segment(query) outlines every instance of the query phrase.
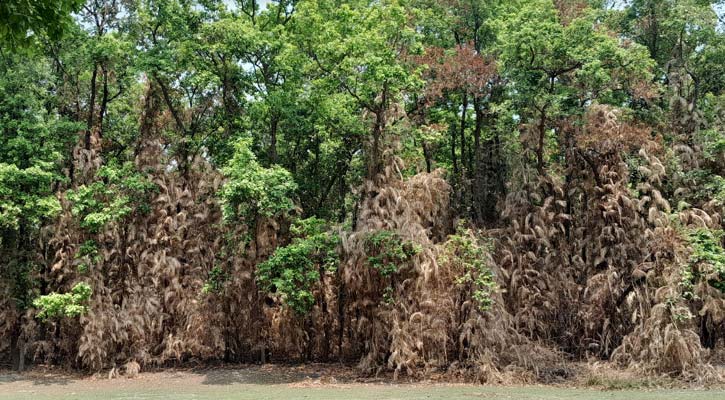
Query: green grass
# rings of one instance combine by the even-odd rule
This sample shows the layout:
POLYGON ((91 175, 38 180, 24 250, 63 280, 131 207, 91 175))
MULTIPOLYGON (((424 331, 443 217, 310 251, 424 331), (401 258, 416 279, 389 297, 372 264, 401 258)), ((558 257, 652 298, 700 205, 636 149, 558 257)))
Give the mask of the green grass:
POLYGON ((666 380, 642 378, 616 377, 591 375, 586 381, 584 385, 587 387, 600 389, 608 391, 613 390, 651 390, 668 386, 666 380))
POLYGON ((566 399, 589 400, 716 400, 725 399, 725 391, 685 390, 625 390, 605 391, 593 389, 575 389, 531 386, 517 387, 499 387, 464 385, 445 386, 441 385, 405 385, 359 384, 335 386, 298 387, 293 384, 265 384, 209 381, 209 379, 190 379, 182 376, 158 379, 114 380, 72 380, 44 379, 0 381, 0 399, 15 400, 74 399, 79 400, 102 399, 129 399, 220 400, 224 399, 247 400, 279 399, 352 400, 364 400, 461 399, 562 400, 566 399))

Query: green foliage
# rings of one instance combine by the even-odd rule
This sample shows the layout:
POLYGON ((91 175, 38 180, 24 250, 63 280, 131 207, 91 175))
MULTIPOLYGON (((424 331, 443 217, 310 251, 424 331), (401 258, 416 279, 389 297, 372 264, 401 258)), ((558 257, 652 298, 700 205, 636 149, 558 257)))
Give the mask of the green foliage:
POLYGON ((100 256, 98 251, 98 247, 97 243, 93 240, 88 240, 80 245, 77 253, 77 257, 90 257, 93 261, 98 261, 100 256))
MULTIPOLYGON (((53 71, 48 60, 35 52, 31 52, 22 56, 4 51, 7 29, 14 29, 0 18, 0 77, 0 261, 0 287, 14 302, 20 313, 31 305, 38 292, 38 286, 42 281, 38 279, 43 267, 38 256, 39 246, 38 239, 40 230, 55 218, 62 209, 56 191, 58 186, 65 181, 61 168, 70 155, 70 145, 75 139, 79 125, 60 113, 58 107, 57 88, 53 83, 53 71)), ((0 14, 18 2, 0 2, 0 14)))
POLYGON ((202 294, 218 293, 222 290, 224 282, 228 281, 228 274, 224 271, 220 265, 215 265, 210 271, 207 281, 204 284, 202 288, 202 294))
POLYGON ((149 195, 158 189, 156 185, 149 180, 147 176, 135 170, 134 164, 126 163, 122 167, 110 166, 102 166, 96 176, 101 179, 87 185, 83 185, 74 190, 70 190, 65 194, 72 205, 72 213, 80 218, 80 226, 92 233, 100 231, 106 224, 119 221, 135 211, 142 212, 148 211, 149 195))
POLYGON ((725 178, 719 175, 715 174, 708 170, 696 168, 686 171, 682 173, 682 179, 686 185, 694 190, 686 197, 686 201, 691 202, 706 202, 712 200, 721 205, 725 205, 725 178))
POLYGON ((719 175, 712 174, 705 186, 705 190, 711 194, 709 198, 716 201, 719 205, 725 206, 725 178, 719 175))
POLYGON ((306 219, 300 220, 293 224, 290 231, 295 236, 289 245, 278 248, 268 260, 258 265, 256 275, 259 288, 263 291, 279 296, 283 304, 301 315, 307 312, 314 303, 313 289, 315 284, 320 281, 323 273, 336 271, 339 261, 339 255, 337 251, 340 240, 339 235, 333 232, 327 222, 318 218, 313 217, 306 219))
POLYGON ((269 168, 264 168, 259 164, 255 155, 250 149, 251 142, 247 139, 241 139, 236 143, 234 155, 222 172, 228 180, 221 191, 225 220, 230 221, 240 217, 246 222, 252 222, 254 217, 258 215, 272 217, 280 215, 293 209, 294 205, 292 197, 297 187, 290 173, 282 167, 275 165, 269 168))
POLYGON ((690 257, 688 265, 682 272, 683 280, 683 284, 691 290, 693 284, 701 278, 709 279, 707 283, 725 293, 725 249, 722 245, 722 241, 725 234, 722 230, 712 230, 702 228, 688 231, 687 240, 693 251, 690 257))
POLYGON ((43 34, 53 39, 58 39, 65 28, 72 22, 71 12, 78 10, 83 3, 83 0, 3 0, 0 5, 0 48, 6 45, 11 48, 16 46, 27 45, 32 37, 43 34))
POLYGON ((709 129, 698 132, 703 146, 704 157, 709 161, 715 161, 725 153, 725 136, 719 129, 709 129))
POLYGON ((405 90, 415 89, 423 84, 418 75, 407 66, 399 56, 403 52, 410 54, 419 54, 422 50, 418 34, 409 23, 409 14, 404 1, 383 1, 372 3, 365 1, 351 1, 340 4, 334 1, 326 1, 302 2, 297 17, 297 31, 303 38, 303 48, 310 49, 317 64, 323 66, 328 83, 343 87, 360 105, 369 109, 375 109, 381 93, 387 92, 387 95, 398 96, 405 90))
POLYGON ((76 253, 75 258, 82 261, 78 264, 77 268, 79 272, 83 273, 87 272, 90 266, 89 264, 95 264, 101 261, 102 257, 99 251, 98 244, 93 240, 85 240, 79 247, 76 253))
POLYGON ((366 252, 369 256, 367 260, 370 266, 376 269, 384 277, 388 277, 398 272, 401 266, 405 265, 414 256, 422 250, 421 246, 411 241, 403 240, 398 233, 387 230, 382 230, 369 234, 365 239, 365 248, 366 252))
POLYGON ((69 293, 53 293, 36 298, 33 302, 33 306, 39 310, 36 317, 44 321, 50 318, 77 317, 83 314, 88 310, 85 304, 89 299, 92 293, 91 287, 87 283, 81 282, 75 285, 69 293))
POLYGON ((45 58, 35 57, 5 56, 0 58, 0 133, 0 163, 14 164, 20 169, 26 169, 33 166, 37 166, 46 171, 60 172, 59 163, 66 158, 72 144, 77 138, 77 132, 83 125, 60 116, 56 105, 59 100, 54 96, 58 88, 52 82, 53 77, 50 63, 45 58))
POLYGON ((562 23, 560 13, 551 0, 536 0, 527 2, 501 18, 498 45, 500 53, 499 72, 511 82, 508 88, 513 106, 522 122, 535 129, 539 142, 536 146, 537 166, 542 170, 548 160, 558 161, 563 145, 559 143, 561 130, 550 123, 554 121, 582 117, 589 105, 595 102, 619 107, 626 106, 628 99, 637 98, 641 87, 648 87, 652 79, 653 61, 648 57, 646 48, 635 43, 623 43, 598 23, 599 13, 589 9, 567 23, 562 23))
POLYGON ((621 20, 625 33, 647 47, 651 57, 664 69, 668 63, 672 60, 674 51, 679 51, 678 57, 683 57, 686 62, 692 62, 693 67, 700 69, 704 66, 702 61, 707 59, 710 52, 709 46, 713 41, 718 21, 713 5, 717 1, 705 0, 637 0, 631 2, 625 10, 621 20))
POLYGON ((77 124, 71 123, 56 114, 51 97, 53 88, 45 86, 50 78, 50 68, 44 60, 33 57, 21 58, 17 56, 2 57, 0 65, 0 230, 7 232, 23 229, 27 232, 39 227, 40 223, 56 216, 60 210, 60 204, 53 192, 53 185, 62 180, 59 166, 78 128, 77 124))
POLYGON ((55 174, 37 166, 30 167, 25 169, 19 169, 16 165, 0 163, 0 230, 18 230, 22 224, 29 224, 37 227, 41 221, 54 217, 59 213, 61 208, 58 200, 51 190, 52 184, 57 177, 55 174))
POLYGON ((488 262, 492 248, 492 243, 482 241, 469 229, 460 224, 457 229, 456 234, 449 236, 445 246, 444 261, 450 263, 453 268, 462 274, 456 278, 457 284, 470 288, 472 297, 481 311, 488 311, 493 304, 492 294, 497 288, 494 275, 488 262))
POLYGON ((37 271, 42 267, 36 262, 19 257, 8 258, 1 275, 9 286, 10 290, 10 296, 18 310, 25 310, 33 305, 32 303, 39 293, 37 289, 39 282, 37 271))

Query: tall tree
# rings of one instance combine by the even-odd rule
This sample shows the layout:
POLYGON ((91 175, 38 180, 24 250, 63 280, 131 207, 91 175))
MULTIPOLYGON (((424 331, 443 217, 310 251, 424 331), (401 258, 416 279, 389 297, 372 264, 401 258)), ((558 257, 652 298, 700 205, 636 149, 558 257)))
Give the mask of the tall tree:
POLYGON ((29 46, 32 41, 40 36, 44 36, 57 41, 66 28, 73 24, 71 13, 78 10, 83 5, 83 0, 48 0, 28 1, 8 0, 0 4, 0 18, 3 22, 0 26, 0 48, 11 48, 19 46, 29 46))

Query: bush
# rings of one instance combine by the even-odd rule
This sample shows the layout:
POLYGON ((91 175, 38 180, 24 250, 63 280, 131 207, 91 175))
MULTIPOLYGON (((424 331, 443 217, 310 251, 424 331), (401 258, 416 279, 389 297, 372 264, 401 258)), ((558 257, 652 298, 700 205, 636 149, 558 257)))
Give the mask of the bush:
POLYGON ((290 173, 285 169, 276 165, 269 168, 262 167, 258 162, 255 155, 250 149, 250 140, 242 139, 236 143, 234 155, 222 172, 228 180, 221 191, 224 216, 228 221, 240 218, 248 221, 257 215, 272 217, 279 215, 294 208, 292 197, 297 187, 290 173))
POLYGON ((387 230, 381 230, 369 235, 365 240, 365 249, 367 254, 369 254, 368 261, 369 265, 379 271, 383 277, 388 277, 398 272, 401 265, 406 264, 410 259, 421 251, 421 246, 411 241, 405 241, 395 232, 387 230))
POLYGON ((693 251, 691 255, 687 266, 683 270, 683 284, 691 289, 695 282, 700 279, 707 279, 709 284, 714 287, 725 293, 725 250, 721 244, 724 233, 722 230, 713 230, 702 228, 689 231, 687 235, 687 239, 693 251))
POLYGON ((33 306, 39 310, 36 317, 44 321, 50 318, 77 317, 83 314, 88 310, 85 304, 92 294, 92 288, 86 283, 80 282, 75 285, 69 293, 58 294, 54 292, 48 295, 40 296, 33 301, 33 306))
POLYGON ((105 166, 98 170, 97 176, 102 179, 87 185, 83 185, 74 190, 68 190, 67 197, 72 204, 72 214, 81 217, 80 227, 94 233, 99 231, 109 223, 119 221, 136 210, 143 212, 148 211, 149 194, 159 188, 143 174, 135 170, 134 164, 126 163, 122 167, 110 166, 105 166))
POLYGON ((202 293, 207 294, 220 292, 224 283, 228 279, 227 275, 220 265, 216 265, 210 270, 209 275, 207 280, 204 284, 202 288, 202 293))
POLYGON ((471 230, 459 225, 456 234, 450 236, 445 244, 443 256, 444 262, 450 263, 452 269, 461 273, 456 280, 457 284, 470 288, 472 298, 476 303, 481 311, 488 311, 493 304, 492 294, 496 289, 495 278, 489 264, 490 260, 491 245, 476 237, 471 230))
POLYGON ((57 215, 61 209, 59 201, 53 194, 51 190, 52 184, 57 178, 56 174, 38 166, 33 166, 25 169, 21 169, 14 165, 0 163, 0 230, 16 230, 25 223, 36 226, 45 219, 51 218, 57 215))
POLYGON ((257 269, 257 281, 261 290, 279 296, 283 304, 299 314, 304 314, 311 308, 315 300, 312 291, 314 286, 321 278, 323 273, 335 271, 339 262, 339 256, 337 250, 340 240, 339 235, 331 231, 326 221, 313 217, 298 221, 291 226, 291 233, 295 236, 289 245, 278 248, 268 260, 260 264, 257 269))
POLYGON ((93 264, 100 262, 103 258, 99 252, 97 243, 93 240, 87 240, 80 245, 75 255, 76 260, 81 260, 77 268, 79 272, 83 273, 88 271, 89 267, 93 264))

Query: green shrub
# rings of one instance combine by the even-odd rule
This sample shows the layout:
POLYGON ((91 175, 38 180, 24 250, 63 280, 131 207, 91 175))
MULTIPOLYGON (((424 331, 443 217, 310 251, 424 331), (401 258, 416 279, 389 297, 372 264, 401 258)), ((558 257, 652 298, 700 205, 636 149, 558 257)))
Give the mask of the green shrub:
POLYGON ((81 282, 75 285, 69 293, 53 293, 36 298, 33 302, 33 306, 38 309, 37 318, 44 320, 51 318, 73 317, 77 317, 83 314, 87 311, 87 306, 83 303, 86 303, 92 294, 92 289, 87 283, 81 282))
POLYGON ((99 262, 102 260, 102 256, 100 255, 97 243, 93 240, 88 240, 80 245, 76 253, 75 258, 79 260, 83 260, 78 266, 77 268, 79 272, 83 273, 87 271, 89 267, 89 264, 94 264, 99 262))
POLYGON ((202 293, 206 294, 215 293, 219 293, 221 290, 225 281, 227 282, 228 276, 225 272, 220 265, 216 265, 210 270, 208 278, 202 288, 202 293))
POLYGON ((689 197, 685 198, 689 202, 706 202, 713 200, 721 205, 725 205, 725 178, 719 175, 715 174, 708 170, 702 169, 693 169, 682 174, 683 179, 693 190, 689 197))
POLYGON ((258 162, 255 155, 250 149, 251 141, 246 138, 236 142, 234 155, 222 172, 228 180, 221 190, 221 195, 225 220, 229 221, 239 218, 249 221, 256 215, 271 217, 279 215, 294 208, 292 197, 297 187, 290 173, 285 169, 276 165, 269 168, 262 167, 258 162))
POLYGON ((445 245, 445 250, 443 255, 444 261, 450 263, 454 270, 461 271, 461 275, 456 280, 456 284, 470 287, 472 291, 471 295, 481 311, 489 310, 493 304, 492 294, 496 289, 495 277, 488 263, 491 246, 490 242, 484 242, 475 236, 471 230, 459 225, 456 234, 450 235, 445 245))
POLYGON ((278 295, 284 305, 289 307, 297 313, 302 314, 307 313, 314 303, 313 287, 321 278, 321 274, 335 271, 339 262, 339 256, 337 250, 340 240, 339 235, 331 231, 326 221, 314 217, 297 221, 291 228, 290 232, 295 236, 289 245, 278 248, 268 260, 258 265, 256 277, 260 290, 278 295))
POLYGON ((411 241, 405 241, 395 232, 387 230, 382 230, 369 234, 365 239, 365 253, 369 255, 367 260, 370 266, 378 270, 383 277, 388 277, 398 272, 400 267, 405 264, 414 256, 422 250, 419 245, 411 241))
POLYGON ((705 158, 710 161, 716 161, 725 151, 725 136, 723 136, 722 131, 718 129, 706 129, 700 131, 698 136, 700 140, 705 158))
POLYGON ((101 167, 96 176, 101 179, 90 184, 81 186, 76 189, 67 191, 67 198, 72 204, 72 213, 81 218, 80 226, 92 233, 100 231, 108 223, 119 221, 135 211, 144 212, 148 210, 149 195, 159 188, 143 174, 135 170, 133 163, 126 163, 122 167, 110 166, 101 167))
POLYGON ((61 210, 60 203, 51 190, 52 184, 58 178, 56 174, 38 166, 34 166, 23 169, 19 168, 15 165, 0 163, 0 230, 18 230, 20 226, 26 223, 32 226, 36 226, 42 221, 56 216, 61 210))
POLYGON ((713 230, 701 228, 689 231, 687 235, 687 239, 693 251, 691 255, 687 266, 683 270, 683 285, 691 291, 692 286, 699 278, 707 278, 710 285, 725 293, 725 250, 721 244, 724 233, 722 230, 713 230))

